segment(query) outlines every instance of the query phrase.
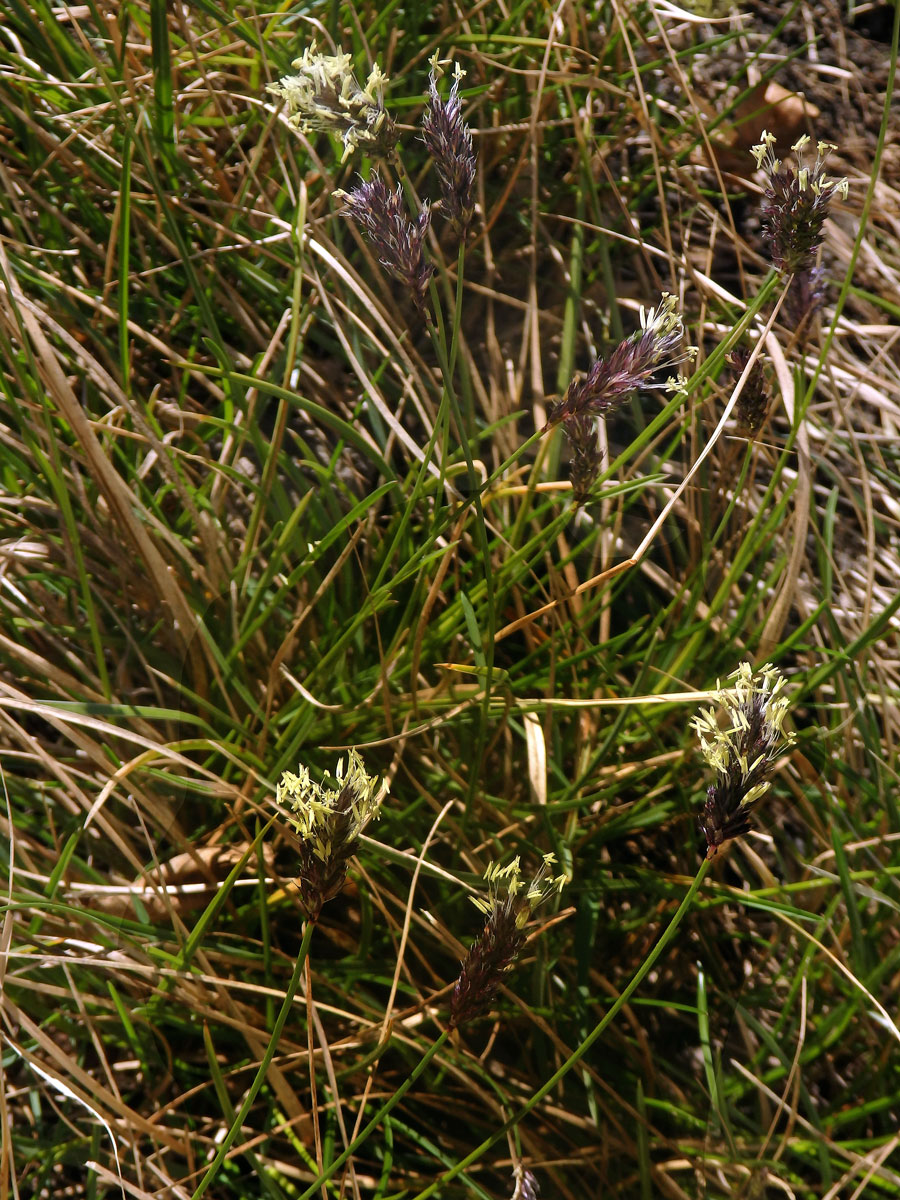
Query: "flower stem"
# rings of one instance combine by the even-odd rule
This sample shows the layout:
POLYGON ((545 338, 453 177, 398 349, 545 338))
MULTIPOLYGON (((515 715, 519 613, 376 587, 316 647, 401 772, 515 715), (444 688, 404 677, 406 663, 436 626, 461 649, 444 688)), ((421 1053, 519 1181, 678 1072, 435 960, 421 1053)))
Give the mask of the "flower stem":
POLYGON ((472 759, 472 767, 461 825, 463 831, 468 822, 480 774, 481 758, 486 743, 493 678, 496 620, 494 580, 480 486, 469 440, 470 432, 464 421, 454 384, 454 375, 457 356, 463 285, 464 248, 461 244, 458 261, 457 288, 451 345, 448 350, 444 321, 434 278, 429 281, 436 324, 429 327, 443 378, 443 394, 449 402, 451 412, 459 437, 468 472, 469 497, 474 504, 477 542, 481 556, 486 592, 488 631, 481 630, 483 646, 474 648, 483 652, 485 669, 483 697, 478 735, 472 759))
MULTIPOLYGON (((425 1189, 414 1196, 411 1200, 424 1200, 443 1187, 478 1159, 500 1139, 512 1129, 577 1065, 634 993, 671 940, 696 896, 709 869, 709 862, 705 860, 701 865, 688 891, 664 932, 621 994, 591 1032, 569 1057, 535 1094, 505 1123, 464 1158, 425 1189)), ((300 1200, 306 1200, 309 1191, 300 1200)))
POLYGON ((217 1152, 216 1156, 192 1196, 191 1200, 199 1200, 213 1181, 228 1151, 236 1140, 245 1119, 264 1081, 279 1042, 296 994, 307 957, 314 926, 313 921, 307 921, 293 973, 267 1047, 253 1082, 233 1123, 217 1152))
POLYGON ((448 1038, 450 1030, 443 1030, 425 1053, 417 1065, 384 1105, 378 1111, 346 1148, 310 1185, 300 1196, 298 1200, 309 1200, 325 1183, 329 1181, 399 1102, 410 1088, 418 1079, 434 1056, 448 1038))
MULTIPOLYGON (((454 318, 451 334, 451 342, 449 354, 449 370, 451 379, 455 376, 461 328, 465 258, 465 239, 461 238, 458 252, 454 318)), ((471 409, 471 393, 467 400, 466 425, 465 431, 460 434, 467 439, 471 437, 473 432, 474 415, 471 409)))

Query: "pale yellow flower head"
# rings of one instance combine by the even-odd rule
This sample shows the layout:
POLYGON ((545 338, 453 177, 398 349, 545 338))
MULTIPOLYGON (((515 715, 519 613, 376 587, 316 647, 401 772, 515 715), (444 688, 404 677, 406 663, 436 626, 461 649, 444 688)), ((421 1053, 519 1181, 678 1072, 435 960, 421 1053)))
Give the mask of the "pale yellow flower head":
POLYGON ((293 824, 300 838, 311 846, 316 856, 324 861, 334 855, 338 816, 343 819, 339 834, 341 841, 346 843, 354 840, 370 820, 380 815, 380 807, 388 786, 367 775, 358 751, 350 750, 346 764, 343 759, 338 762, 335 774, 336 786, 323 786, 312 781, 306 767, 301 765, 296 774, 285 770, 277 789, 277 801, 291 810, 293 824))
POLYGON ((692 721, 704 756, 716 773, 715 782, 708 788, 699 823, 707 842, 707 858, 713 857, 722 845, 751 831, 753 827, 752 815, 759 799, 769 790, 777 759, 794 740, 792 735, 784 734, 783 723, 790 702, 784 694, 784 679, 775 667, 768 665, 756 671, 746 662, 732 674, 733 685, 724 689, 718 684, 715 696, 719 709, 711 708, 692 721))
POLYGON ((646 309, 641 305, 639 312, 641 329, 662 338, 674 335, 681 337, 684 333, 682 317, 677 308, 677 299, 671 294, 663 291, 660 302, 657 306, 646 309))
POLYGON ((387 78, 376 63, 362 88, 352 71, 350 54, 325 55, 319 52, 313 41, 302 56, 291 63, 297 75, 286 76, 265 90, 283 99, 287 106, 289 122, 302 132, 325 131, 341 138, 344 146, 342 163, 358 148, 374 158, 389 157, 397 140, 396 128, 384 108, 383 91, 387 78))
POLYGON ((773 133, 762 130, 761 139, 758 144, 751 146, 750 151, 755 160, 757 169, 764 170, 770 175, 774 175, 780 169, 781 161, 775 157, 774 150, 776 138, 773 133))
POLYGON ((552 894, 561 892, 569 881, 567 875, 552 876, 552 869, 556 861, 555 856, 551 853, 543 855, 543 861, 535 876, 527 883, 522 880, 519 857, 514 858, 505 866, 495 863, 488 866, 484 875, 489 885, 488 897, 472 896, 472 901, 479 910, 490 917, 500 906, 509 905, 515 909, 516 926, 520 928, 528 922, 535 908, 552 894))
MULTIPOLYGON (((763 754, 774 758, 776 749, 780 750, 791 744, 795 738, 783 732, 783 722, 790 702, 783 694, 785 679, 774 666, 767 665, 755 672, 749 663, 745 662, 729 677, 735 681, 731 687, 717 689, 717 699, 723 720, 720 725, 719 715, 713 707, 692 720, 692 724, 698 736, 704 757, 713 769, 723 774, 736 765, 744 777, 748 777, 759 765, 759 756, 763 754), (761 726, 761 742, 756 748, 758 757, 751 763, 746 754, 747 734, 754 717, 761 726)), ((743 795, 743 803, 750 803, 768 789, 768 781, 761 781, 743 795)))
POLYGON ((382 800, 387 791, 387 782, 380 783, 366 773, 362 760, 356 750, 351 750, 346 759, 338 761, 333 782, 322 785, 312 780, 306 767, 301 764, 296 772, 285 771, 277 787, 276 798, 288 811, 290 820, 298 839, 299 868, 296 886, 309 919, 317 920, 324 903, 337 895, 344 885, 349 861, 358 849, 358 837, 368 822, 379 815, 382 800))

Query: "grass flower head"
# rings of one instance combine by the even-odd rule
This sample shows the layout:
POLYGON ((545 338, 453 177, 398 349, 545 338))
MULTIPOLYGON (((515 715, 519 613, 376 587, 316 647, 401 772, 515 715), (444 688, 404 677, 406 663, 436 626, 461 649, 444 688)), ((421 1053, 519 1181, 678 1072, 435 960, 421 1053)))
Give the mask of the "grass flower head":
POLYGON ((707 841, 707 857, 713 857, 723 843, 746 833, 752 828, 751 810, 770 786, 770 778, 776 759, 795 739, 783 731, 783 721, 790 703, 783 693, 785 678, 771 665, 754 672, 749 663, 743 663, 733 675, 734 686, 718 691, 719 711, 712 707, 691 722, 699 738, 702 753, 716 773, 716 782, 709 787, 699 823, 707 841))
POLYGON ((473 897, 473 903, 488 917, 483 931, 472 945, 464 961, 451 998, 449 1023, 452 1029, 471 1019, 489 1005, 499 990, 505 975, 512 967, 525 942, 524 929, 538 905, 554 893, 559 893, 569 880, 565 875, 552 876, 555 856, 547 854, 534 878, 528 883, 523 882, 518 856, 503 868, 498 863, 490 865, 485 872, 488 888, 488 897, 473 897))
POLYGON ((388 79, 375 64, 364 88, 360 86, 351 68, 350 54, 325 55, 319 52, 313 41, 300 58, 293 61, 292 66, 297 74, 283 77, 279 82, 268 86, 266 91, 286 101, 289 122, 302 132, 325 131, 340 138, 344 146, 342 163, 357 149, 361 148, 373 158, 390 157, 397 140, 397 130, 384 108, 383 89, 388 79))
POLYGON ((684 381, 677 373, 677 367, 696 352, 683 346, 684 326, 673 295, 663 293, 659 304, 648 310, 640 309, 640 329, 617 346, 607 358, 598 357, 586 375, 574 377, 561 401, 549 407, 544 433, 562 422, 573 450, 570 472, 575 502, 581 504, 587 497, 600 471, 601 457, 598 445, 596 421, 615 412, 639 389, 665 388, 673 392, 684 385, 684 381), (662 371, 674 372, 662 381, 658 376, 662 371))
POLYGON ((825 159, 837 146, 826 142, 819 143, 811 166, 803 161, 810 140, 808 136, 801 137, 792 147, 797 159, 797 169, 784 165, 775 155, 775 135, 763 130, 760 143, 750 148, 758 166, 767 176, 762 208, 763 232, 774 266, 782 275, 794 277, 788 297, 788 314, 797 321, 809 316, 819 307, 824 296, 824 273, 816 264, 816 254, 824 238, 823 227, 835 194, 847 199, 848 180, 829 178, 825 172, 825 159))
POLYGON ((540 1190, 537 1179, 533 1173, 519 1164, 514 1169, 513 1173, 515 1185, 511 1200, 538 1200, 540 1190))
POLYGON ((460 236, 464 235, 474 213, 474 189, 476 164, 470 128, 462 121, 462 108, 459 96, 459 85, 465 73, 457 63, 448 98, 443 100, 438 90, 437 81, 442 73, 437 51, 432 59, 429 83, 429 104, 422 121, 423 139, 437 169, 442 191, 442 209, 460 236))
POLYGON ((570 384, 563 399, 549 410, 545 431, 570 418, 588 416, 605 417, 616 411, 638 389, 665 388, 675 391, 684 382, 677 377, 677 367, 694 353, 683 346, 684 327, 674 296, 664 292, 659 305, 648 310, 640 309, 641 328, 615 348, 608 358, 598 358, 585 376, 576 377, 570 384), (663 371, 676 372, 663 381, 653 378, 663 371))
POLYGON ((339 191, 334 194, 346 203, 345 214, 359 225, 378 255, 380 263, 400 282, 410 290, 419 312, 425 312, 425 295, 434 269, 425 259, 424 242, 430 223, 430 212, 427 203, 414 221, 408 215, 400 184, 393 192, 378 174, 374 174, 369 181, 364 180, 349 192, 339 191))
POLYGON ((343 888, 350 858, 357 852, 359 835, 370 820, 378 816, 387 785, 368 775, 358 752, 350 750, 346 762, 339 760, 332 785, 320 785, 311 780, 308 770, 301 765, 296 774, 285 771, 277 788, 276 800, 290 811, 290 818, 300 842, 300 867, 298 873, 298 885, 302 903, 310 920, 317 919, 325 902, 335 897, 343 888))

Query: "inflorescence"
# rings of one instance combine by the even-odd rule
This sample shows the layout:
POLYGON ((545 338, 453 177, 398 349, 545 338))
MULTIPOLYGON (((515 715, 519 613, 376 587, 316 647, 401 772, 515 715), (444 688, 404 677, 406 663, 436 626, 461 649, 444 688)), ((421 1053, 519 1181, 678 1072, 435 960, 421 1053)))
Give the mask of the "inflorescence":
POLYGON ((384 108, 383 91, 387 78, 376 64, 368 77, 365 88, 361 88, 350 66, 350 54, 325 55, 320 53, 313 41, 301 57, 291 62, 296 75, 283 77, 279 82, 268 86, 266 91, 286 100, 289 122, 304 133, 312 130, 328 132, 341 138, 344 148, 341 163, 348 159, 356 149, 361 148, 374 159, 391 157, 398 136, 396 127, 384 108))
POLYGON ((743 663, 731 677, 736 681, 731 688, 718 689, 719 713, 712 707, 693 720, 692 724, 699 737, 702 753, 716 773, 716 781, 709 788, 699 823, 707 841, 707 858, 713 857, 721 845, 750 831, 752 810, 770 786, 770 779, 776 759, 795 739, 783 731, 783 722, 790 702, 782 695, 785 680, 775 667, 767 665, 755 673, 748 663, 743 663))
POLYGON ((473 216, 475 207, 474 190, 476 165, 471 131, 462 119, 459 85, 465 74, 457 62, 454 68, 454 77, 447 100, 442 100, 436 83, 442 72, 436 52, 431 61, 431 71, 429 79, 429 103, 422 120, 423 140, 435 164, 442 190, 441 208, 460 237, 464 237, 473 216))
POLYGON ((518 856, 505 867, 495 863, 488 867, 484 876, 489 885, 488 897, 473 897, 473 902, 488 918, 483 930, 470 949, 464 961, 451 998, 449 1024, 454 1028, 473 1018, 489 1005, 499 990, 505 975, 512 967, 526 940, 525 927, 537 906, 554 893, 559 893, 569 880, 565 875, 552 876, 551 871, 556 859, 552 854, 546 854, 535 877, 527 886, 522 881, 518 856))
POLYGON ((823 227, 835 194, 847 199, 849 182, 844 178, 828 178, 825 173, 825 159, 837 146, 826 142, 818 143, 815 160, 811 166, 804 165, 803 156, 811 140, 805 134, 791 147, 797 157, 797 169, 783 164, 775 155, 776 135, 763 131, 760 142, 751 148, 758 169, 763 170, 767 176, 762 211, 764 237, 768 245, 773 264, 783 277, 792 279, 786 300, 788 315, 795 323, 809 318, 823 302, 825 281, 824 271, 816 262, 817 252, 823 240, 823 227))
POLYGON ((309 919, 317 921, 324 903, 338 895, 345 883, 349 861, 357 852, 359 835, 369 821, 378 816, 387 785, 367 775, 358 752, 350 750, 345 767, 343 759, 338 763, 333 784, 324 787, 311 780, 307 769, 301 765, 296 774, 285 771, 277 788, 276 800, 290 810, 292 824, 299 838, 300 863, 297 880, 301 902, 309 919))
POLYGON ((595 420, 615 413, 638 389, 664 388, 675 391, 682 387, 685 381, 676 373, 660 380, 660 372, 676 372, 679 365, 695 354, 683 345, 684 329, 674 296, 663 292, 660 304, 654 308, 640 310, 640 329, 617 346, 607 358, 598 357, 587 374, 572 379, 563 399, 548 409, 548 418, 542 433, 562 423, 573 447, 572 482, 576 501, 586 498, 599 472, 600 462, 595 420))
POLYGON ((363 180, 349 192, 339 191, 334 194, 346 202, 345 214, 359 225, 378 256, 382 266, 409 290, 418 309, 424 313, 428 283, 435 269, 425 259, 424 242, 430 223, 430 211, 427 201, 416 219, 411 219, 408 214, 400 185, 393 192, 378 174, 374 174, 369 181, 363 180))
MULTIPOLYGON (((341 163, 359 148, 374 159, 393 159, 399 133, 384 107, 383 91, 387 78, 376 64, 363 89, 350 68, 350 54, 321 55, 314 41, 292 65, 297 75, 286 76, 266 89, 286 102, 290 123, 303 132, 320 129, 341 138, 344 148, 341 163)), ((425 313, 425 297, 434 269, 425 258, 424 245, 432 214, 426 201, 416 217, 409 216, 400 185, 393 191, 377 173, 350 190, 334 192, 346 202, 345 215, 357 222, 387 271, 409 290, 419 311, 425 313)), ((442 99, 437 84, 442 71, 437 52, 431 60, 429 103, 422 120, 423 140, 433 159, 441 186, 440 210, 447 216, 460 238, 464 238, 475 211, 474 191, 476 164, 471 131, 463 120, 459 88, 464 73, 457 64, 447 100, 442 99)))
POLYGON ((514 1168, 513 1174, 515 1185, 511 1200, 538 1200, 540 1191, 536 1176, 520 1164, 514 1168))

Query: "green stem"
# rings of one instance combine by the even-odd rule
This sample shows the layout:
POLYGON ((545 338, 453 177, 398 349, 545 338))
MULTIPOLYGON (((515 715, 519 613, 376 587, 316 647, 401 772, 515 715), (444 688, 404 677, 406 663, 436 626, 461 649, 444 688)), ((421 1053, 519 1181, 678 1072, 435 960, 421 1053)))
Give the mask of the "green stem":
MULTIPOLYGON (((424 1200, 443 1187, 478 1159, 500 1139, 512 1129, 547 1095, 584 1056, 627 1002, 651 969, 673 937, 700 888, 709 868, 709 860, 704 860, 686 895, 660 938, 622 993, 592 1031, 570 1056, 522 1108, 469 1154, 425 1189, 414 1196, 411 1200, 424 1200)), ((300 1200, 306 1200, 309 1191, 300 1200)))
POLYGON ((238 1136, 244 1121, 264 1081, 279 1042, 296 994, 308 952, 314 926, 313 921, 307 921, 294 970, 268 1044, 256 1075, 238 1114, 221 1145, 212 1163, 192 1196, 192 1200, 199 1200, 213 1181, 228 1151, 238 1136))
POLYGON ((444 1030, 426 1052, 415 1068, 389 1099, 327 1169, 300 1195, 299 1200, 309 1200, 325 1183, 329 1181, 373 1131, 393 1109, 417 1080, 449 1036, 449 1030, 444 1030))
MULTIPOLYGON (((451 342, 449 356, 449 369, 451 380, 455 374, 459 345, 462 311, 465 256, 465 237, 461 236, 458 254, 454 320, 451 336, 451 342)), ((468 438, 471 434, 474 421, 474 414, 469 407, 464 437, 468 438)))
POLYGON ((486 599, 489 628, 486 635, 482 632, 482 647, 485 664, 485 685, 477 741, 475 747, 461 828, 466 826, 480 775, 481 758, 487 739, 494 660, 496 620, 495 591, 481 490, 476 474, 469 438, 470 432, 464 422, 453 380, 456 362, 463 286, 464 246, 460 245, 458 261, 456 305, 449 355, 442 312, 434 279, 430 285, 436 325, 429 327, 443 377, 444 395, 448 400, 467 466, 469 494, 475 506, 476 531, 486 588, 486 599))

